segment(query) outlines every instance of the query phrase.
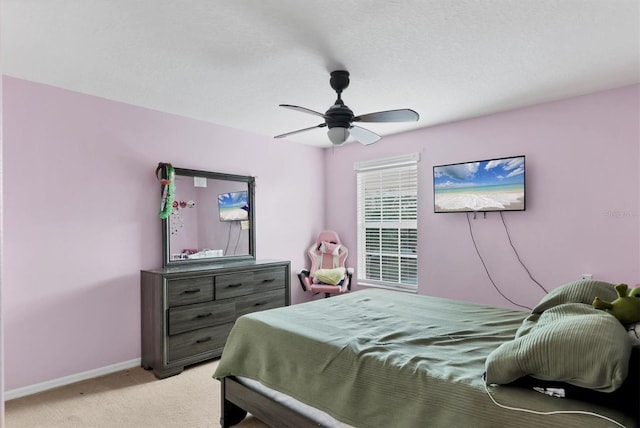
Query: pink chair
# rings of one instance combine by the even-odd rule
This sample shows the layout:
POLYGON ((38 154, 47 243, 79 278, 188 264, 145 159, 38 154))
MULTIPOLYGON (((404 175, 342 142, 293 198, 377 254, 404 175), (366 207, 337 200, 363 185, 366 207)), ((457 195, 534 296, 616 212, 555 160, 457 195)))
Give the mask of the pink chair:
POLYGON ((303 290, 314 294, 324 293, 326 298, 331 295, 344 293, 351 290, 351 281, 354 270, 346 267, 346 261, 348 254, 347 248, 342 244, 338 235, 335 231, 330 230, 326 230, 319 233, 315 243, 309 248, 308 253, 311 263, 311 269, 303 269, 298 272, 298 276, 303 290))

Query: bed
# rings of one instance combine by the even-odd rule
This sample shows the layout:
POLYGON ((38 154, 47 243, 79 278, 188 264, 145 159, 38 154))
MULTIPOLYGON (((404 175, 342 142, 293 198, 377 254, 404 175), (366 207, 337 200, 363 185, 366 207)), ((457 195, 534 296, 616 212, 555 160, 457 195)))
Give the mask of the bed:
MULTIPOLYGON (((509 376, 514 376, 513 368, 526 371, 526 361, 506 362, 498 350, 524 346, 514 342, 523 329, 529 334, 542 316, 533 313, 386 290, 363 290, 331 298, 247 315, 238 319, 228 339, 222 356, 213 376, 221 381, 222 401, 221 426, 226 427, 238 423, 249 412, 271 426, 440 427, 554 426, 563 427, 636 427, 640 422, 638 415, 638 349, 626 344, 611 354, 607 341, 592 347, 605 359, 615 359, 614 370, 598 376, 598 391, 540 377, 519 376, 512 382, 491 382, 485 376, 504 377, 503 364, 509 376), (585 392, 564 398, 548 395, 557 386, 585 392), (544 415, 518 411, 511 408, 550 412, 567 411, 576 413, 544 415)), ((569 300, 588 299, 595 292, 582 284, 571 284, 571 295, 578 286, 584 296, 571 296, 569 300)), ((567 300, 550 294, 542 304, 543 313, 567 300)), ((562 349, 560 358, 578 360, 583 354, 568 355, 562 349)), ((536 354, 529 363, 538 364, 541 355, 536 354)), ((599 315, 618 320, 599 310, 599 315)), ((589 306, 581 303, 580 311, 589 306)))

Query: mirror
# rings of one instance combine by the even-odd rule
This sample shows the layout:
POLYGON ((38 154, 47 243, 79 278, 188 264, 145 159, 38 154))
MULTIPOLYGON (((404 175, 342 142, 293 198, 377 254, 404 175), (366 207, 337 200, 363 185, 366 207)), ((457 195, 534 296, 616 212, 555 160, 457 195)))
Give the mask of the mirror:
POLYGON ((214 263, 255 259, 254 204, 254 177, 175 168, 175 187, 173 208, 168 218, 162 219, 164 266, 170 266, 195 263, 214 263))

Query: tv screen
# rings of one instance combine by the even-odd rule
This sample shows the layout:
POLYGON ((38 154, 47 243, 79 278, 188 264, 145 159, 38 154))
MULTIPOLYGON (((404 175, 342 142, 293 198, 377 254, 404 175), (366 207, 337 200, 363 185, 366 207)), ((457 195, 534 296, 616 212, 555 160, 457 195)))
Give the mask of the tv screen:
POLYGON ((515 157, 501 158, 479 161, 436 166, 433 167, 434 192, 434 213, 463 212, 514 211, 525 211, 525 155, 515 157))
POLYGON ((242 221, 248 219, 249 209, 247 198, 247 191, 240 191, 238 192, 231 192, 218 195, 219 216, 221 221, 242 221))

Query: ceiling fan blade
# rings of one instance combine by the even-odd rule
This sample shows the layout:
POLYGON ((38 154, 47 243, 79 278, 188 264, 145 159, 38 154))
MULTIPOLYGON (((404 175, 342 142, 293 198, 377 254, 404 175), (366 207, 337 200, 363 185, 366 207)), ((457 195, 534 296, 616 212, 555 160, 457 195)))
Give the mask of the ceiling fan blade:
POLYGON ((413 110, 409 109, 399 109, 397 110, 390 110, 366 114, 354 117, 354 121, 365 122, 402 122, 419 121, 419 114, 413 110))
POLYGON ((327 127, 326 122, 315 126, 302 129, 286 133, 275 136, 274 138, 282 138, 299 133, 300 133, 317 128, 327 127))
POLYGON ((324 118, 324 114, 313 110, 298 106, 285 104, 280 104, 279 106, 287 108, 305 113, 314 115, 319 116, 324 118))
POLYGON ((369 145, 374 143, 380 140, 381 136, 367 129, 357 126, 351 126, 349 129, 350 135, 356 140, 361 143, 365 145, 369 145))

